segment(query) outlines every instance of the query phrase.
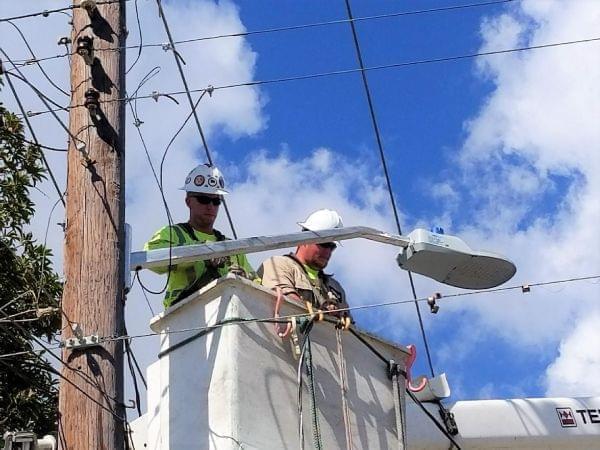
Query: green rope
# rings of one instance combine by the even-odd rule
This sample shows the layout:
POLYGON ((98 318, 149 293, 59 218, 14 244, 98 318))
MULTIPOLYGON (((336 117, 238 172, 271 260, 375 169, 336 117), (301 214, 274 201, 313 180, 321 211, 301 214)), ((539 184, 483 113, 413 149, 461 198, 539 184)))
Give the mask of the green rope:
POLYGON ((323 447, 322 442, 317 408, 316 407, 316 397, 314 385, 314 370, 312 360, 311 344, 309 335, 306 335, 306 368, 308 379, 307 386, 309 390, 311 403, 311 413, 314 445, 316 450, 322 450, 323 447))

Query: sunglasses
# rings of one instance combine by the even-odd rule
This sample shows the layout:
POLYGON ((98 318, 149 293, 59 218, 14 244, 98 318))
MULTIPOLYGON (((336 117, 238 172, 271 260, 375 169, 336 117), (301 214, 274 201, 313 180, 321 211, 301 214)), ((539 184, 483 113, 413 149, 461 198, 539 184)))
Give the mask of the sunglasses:
POLYGON ((337 244, 333 242, 329 242, 325 243, 320 243, 316 245, 318 246, 325 249, 334 250, 337 248, 337 244))
POLYGON ((222 201, 222 199, 218 197, 210 197, 202 195, 194 195, 196 196, 191 196, 196 199, 197 202, 203 205, 207 205, 211 203, 215 206, 217 206, 221 205, 222 201))

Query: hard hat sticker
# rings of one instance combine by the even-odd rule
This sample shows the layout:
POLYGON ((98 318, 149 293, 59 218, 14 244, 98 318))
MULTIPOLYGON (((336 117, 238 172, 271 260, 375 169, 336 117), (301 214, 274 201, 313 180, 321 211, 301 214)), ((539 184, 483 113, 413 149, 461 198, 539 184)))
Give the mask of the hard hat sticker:
POLYGON ((203 186, 205 182, 205 177, 202 175, 197 175, 194 179, 194 184, 197 186, 203 186))
POLYGON ((191 182, 191 178, 192 177, 188 176, 185 181, 185 184, 189 184, 191 182))
POLYGON ((216 178, 211 176, 211 177, 208 178, 208 185, 211 187, 215 187, 217 184, 217 180, 216 178))

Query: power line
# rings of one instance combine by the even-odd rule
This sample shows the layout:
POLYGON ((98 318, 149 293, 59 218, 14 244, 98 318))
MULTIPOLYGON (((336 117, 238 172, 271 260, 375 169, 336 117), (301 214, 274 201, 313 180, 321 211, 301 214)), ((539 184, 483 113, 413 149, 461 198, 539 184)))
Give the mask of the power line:
MULTIPOLYGON (((366 73, 364 70, 364 64, 359 41, 354 22, 352 20, 352 13, 350 0, 345 0, 348 17, 349 17, 353 40, 360 69, 361 76, 367 100, 369 112, 376 139, 377 145, 391 205, 397 229, 399 235, 402 235, 402 231, 397 206, 395 201, 381 136, 366 73)), ((435 376, 428 341, 423 322, 419 304, 417 301, 417 296, 413 278, 411 272, 407 271, 408 275, 419 324, 429 366, 432 378, 435 376)))
MULTIPOLYGON (((366 67, 363 69, 357 68, 347 69, 293 76, 262 80, 235 83, 223 85, 211 86, 204 88, 192 89, 188 91, 191 93, 199 93, 210 90, 216 91, 241 87, 248 87, 321 78, 332 76, 345 75, 356 73, 407 67, 427 64, 458 61, 466 59, 542 49, 588 43, 600 41, 600 37, 591 38, 538 45, 537 45, 459 55, 445 57, 424 59, 366 67)), ((187 91, 176 91, 164 93, 156 91, 150 94, 145 94, 128 98, 101 100, 100 103, 108 103, 118 101, 127 101, 143 99, 152 99, 156 100, 161 97, 176 96, 187 94, 187 91)), ((85 106, 82 104, 79 104, 53 110, 56 112, 85 106)), ((52 111, 44 111, 42 112, 30 112, 29 116, 44 114, 52 111)))
MULTIPOLYGON (((290 31, 344 24, 352 22, 357 22, 424 14, 458 10, 511 3, 520 0, 497 0, 485 2, 453 5, 443 7, 404 11, 376 15, 357 17, 350 19, 342 19, 303 24, 270 28, 234 33, 227 33, 200 37, 174 41, 174 44, 183 44, 228 38, 237 37, 242 37, 280 32, 290 31)), ((155 43, 143 44, 120 47, 100 49, 100 51, 118 51, 128 49, 153 48, 162 48, 165 50, 170 50, 170 43, 155 43)), ((29 59, 20 59, 14 61, 29 64, 33 61, 29 59)), ((66 57, 66 54, 52 56, 46 58, 57 58, 66 57)), ((43 58, 38 61, 46 60, 43 58)))
MULTIPOLYGON (((116 340, 131 339, 158 336, 162 334, 176 334, 194 331, 205 331, 209 329, 235 324, 240 325, 256 323, 283 323, 287 322, 293 318, 304 318, 311 317, 310 312, 282 316, 276 318, 274 317, 251 319, 246 318, 220 325, 213 325, 197 327, 192 327, 183 329, 167 330, 160 333, 153 332, 130 336, 120 336, 104 337, 100 338, 101 343, 116 340)), ((565 279, 519 285, 482 290, 455 293, 451 294, 440 294, 439 300, 469 296, 502 292, 513 290, 520 290, 526 294, 528 288, 539 287, 582 281, 587 281, 596 279, 600 279, 600 273, 599 275, 576 277, 565 279)), ((401 300, 382 302, 336 309, 329 311, 323 313, 329 315, 342 312, 348 312, 414 303, 414 299, 401 300)), ((416 299, 419 302, 426 302, 430 300, 429 296, 416 299)))
MULTIPOLYGON (((182 329, 170 329, 159 333, 153 332, 135 335, 107 336, 99 337, 99 343, 121 340, 142 338, 158 336, 162 334, 177 334, 195 331, 205 331, 230 325, 240 325, 256 323, 285 323, 294 318, 304 318, 311 317, 310 313, 306 312, 304 313, 294 314, 276 317, 260 318, 240 318, 218 325, 212 325, 186 328, 182 329)), ((444 294, 439 293, 438 301, 442 301, 447 299, 502 292, 514 290, 519 290, 523 293, 528 293, 531 288, 585 281, 596 280, 600 280, 600 274, 596 275, 584 276, 555 280, 508 286, 482 290, 444 294)), ((348 307, 322 312, 327 316, 337 313, 372 309, 414 303, 414 299, 395 300, 348 307)), ((0 355, 0 359, 23 355, 26 354, 43 352, 47 351, 57 358, 50 350, 56 350, 64 347, 64 342, 59 345, 51 347, 45 346, 43 350, 31 350, 0 355)), ((426 302, 430 300, 430 297, 417 298, 417 302, 426 302)), ((64 364, 64 361, 59 361, 64 364)))
MULTIPOLYGON (((213 162, 209 148, 193 102, 181 62, 181 57, 175 48, 175 44, 170 31, 167 20, 162 7, 161 0, 156 0, 160 17, 161 17, 173 54, 181 78, 184 86, 186 95, 204 148, 208 163, 213 166, 213 162)), ((229 224, 235 239, 237 239, 237 235, 229 209, 225 200, 221 200, 223 204, 229 224)))
MULTIPOLYGON (((28 117, 25 113, 23 106, 19 97, 9 76, 6 77, 10 89, 14 97, 26 123, 34 141, 36 145, 40 145, 28 117)), ((66 206, 63 194, 53 173, 47 161, 43 152, 41 152, 42 161, 47 171, 63 205, 66 206)), ((2 49, 0 47, 0 51, 8 58, 2 49)))
MULTIPOLYGON (((0 22, 5 22, 13 20, 18 20, 27 18, 31 18, 40 16, 47 17, 51 14, 58 13, 62 13, 66 11, 70 11, 81 7, 81 5, 72 5, 70 6, 49 10, 45 10, 27 14, 5 18, 0 18, 0 22)), ((118 3, 121 1, 126 2, 131 0, 108 0, 104 1, 97 1, 96 4, 99 5, 105 5, 113 3, 118 3)))
POLYGON ((48 82, 59 91, 70 98, 70 94, 58 86, 48 75, 40 63, 37 59, 28 41, 19 27, 11 21, 9 19, 7 22, 16 29, 29 51, 32 57, 32 59, 38 67, 48 82))

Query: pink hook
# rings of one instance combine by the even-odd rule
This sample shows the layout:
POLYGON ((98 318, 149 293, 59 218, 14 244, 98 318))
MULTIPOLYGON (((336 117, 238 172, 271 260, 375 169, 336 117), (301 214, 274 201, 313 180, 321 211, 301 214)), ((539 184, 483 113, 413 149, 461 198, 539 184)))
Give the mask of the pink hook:
POLYGON ((424 378, 418 386, 413 386, 411 378, 411 369, 413 364, 416 359, 417 355, 416 346, 409 344, 407 348, 409 352, 409 356, 406 362, 406 370, 407 376, 406 381, 406 385, 411 392, 419 392, 423 390, 427 384, 427 378, 424 378))

